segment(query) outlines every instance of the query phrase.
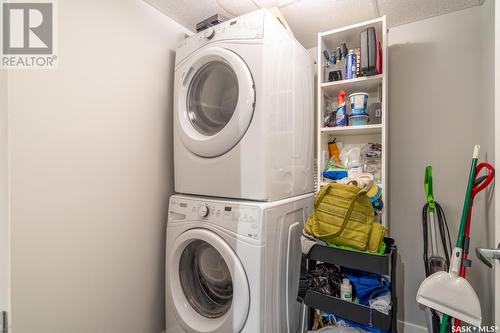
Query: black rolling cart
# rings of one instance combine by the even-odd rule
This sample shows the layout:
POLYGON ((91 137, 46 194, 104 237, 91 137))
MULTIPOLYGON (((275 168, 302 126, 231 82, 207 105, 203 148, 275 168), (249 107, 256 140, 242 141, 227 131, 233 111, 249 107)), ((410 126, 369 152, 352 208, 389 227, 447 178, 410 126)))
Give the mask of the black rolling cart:
POLYGON ((309 319, 308 330, 313 321, 314 309, 318 309, 344 318, 361 324, 370 325, 393 333, 397 333, 397 306, 396 283, 396 268, 397 248, 393 239, 389 238, 383 238, 386 245, 386 253, 382 255, 375 255, 367 253, 351 251, 318 245, 314 245, 309 252, 307 256, 303 255, 306 262, 306 268, 300 274, 306 274, 308 269, 315 266, 315 262, 323 262, 342 266, 363 271, 389 276, 391 283, 391 309, 388 315, 382 313, 367 306, 343 300, 339 298, 312 290, 306 290, 303 300, 303 302, 309 309, 309 319))

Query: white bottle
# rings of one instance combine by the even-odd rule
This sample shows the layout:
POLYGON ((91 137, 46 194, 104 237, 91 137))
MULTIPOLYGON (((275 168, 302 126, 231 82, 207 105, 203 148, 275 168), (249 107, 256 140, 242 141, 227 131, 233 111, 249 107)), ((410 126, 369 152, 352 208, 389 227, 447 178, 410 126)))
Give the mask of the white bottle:
POLYGON ((345 278, 344 278, 340 287, 340 298, 343 300, 351 301, 352 303, 352 286, 350 283, 349 279, 345 278))

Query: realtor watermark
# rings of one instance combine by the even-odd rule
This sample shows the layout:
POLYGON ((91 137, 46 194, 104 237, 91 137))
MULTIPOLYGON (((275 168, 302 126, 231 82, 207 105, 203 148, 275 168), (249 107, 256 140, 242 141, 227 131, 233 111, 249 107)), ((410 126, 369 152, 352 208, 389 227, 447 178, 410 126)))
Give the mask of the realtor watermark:
POLYGON ((29 1, 9 0, 3 0, 1 3, 1 13, 2 22, 1 27, 2 49, 0 67, 12 69, 47 68, 56 68, 58 59, 57 55, 56 22, 56 5, 54 0, 35 0, 29 1))
POLYGON ((452 326, 452 333, 494 333, 498 331, 499 327, 497 326, 478 326, 480 327, 474 326, 452 326))

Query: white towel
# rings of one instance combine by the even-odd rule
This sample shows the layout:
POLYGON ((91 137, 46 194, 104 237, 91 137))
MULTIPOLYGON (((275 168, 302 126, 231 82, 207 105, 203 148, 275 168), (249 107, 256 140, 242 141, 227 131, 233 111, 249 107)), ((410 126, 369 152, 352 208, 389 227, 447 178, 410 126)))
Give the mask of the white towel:
POLYGON ((317 244, 325 246, 329 246, 328 245, 327 243, 312 236, 304 232, 303 231, 301 238, 301 249, 302 253, 307 255, 313 246, 317 244))
POLYGON ((383 295, 370 300, 369 301, 370 308, 374 309, 378 311, 387 315, 388 315, 391 308, 391 296, 390 292, 383 295))

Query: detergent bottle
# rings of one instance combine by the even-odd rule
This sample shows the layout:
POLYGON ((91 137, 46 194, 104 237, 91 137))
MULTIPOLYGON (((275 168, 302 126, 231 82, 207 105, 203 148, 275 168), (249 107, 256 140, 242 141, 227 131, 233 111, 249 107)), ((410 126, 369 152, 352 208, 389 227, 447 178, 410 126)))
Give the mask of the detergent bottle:
POLYGON ((345 278, 344 278, 340 287, 341 292, 340 293, 341 299, 345 300, 353 302, 352 301, 352 286, 349 280, 345 278))
POLYGON ((336 110, 335 119, 335 126, 347 126, 348 122, 347 115, 345 100, 345 92, 344 90, 340 90, 338 94, 338 106, 336 110))

